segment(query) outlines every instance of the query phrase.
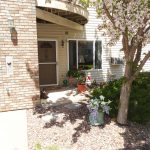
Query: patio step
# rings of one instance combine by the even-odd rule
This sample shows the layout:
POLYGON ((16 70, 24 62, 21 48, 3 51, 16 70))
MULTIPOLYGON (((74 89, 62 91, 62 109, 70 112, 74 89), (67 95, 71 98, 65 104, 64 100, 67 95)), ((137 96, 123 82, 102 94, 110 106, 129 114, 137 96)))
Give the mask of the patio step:
POLYGON ((66 104, 72 103, 76 103, 85 101, 89 100, 89 97, 86 96, 89 94, 88 91, 87 91, 83 93, 78 93, 76 89, 70 89, 70 90, 54 91, 49 92, 48 94, 48 98, 46 99, 41 99, 41 103, 43 107, 56 106, 66 104))

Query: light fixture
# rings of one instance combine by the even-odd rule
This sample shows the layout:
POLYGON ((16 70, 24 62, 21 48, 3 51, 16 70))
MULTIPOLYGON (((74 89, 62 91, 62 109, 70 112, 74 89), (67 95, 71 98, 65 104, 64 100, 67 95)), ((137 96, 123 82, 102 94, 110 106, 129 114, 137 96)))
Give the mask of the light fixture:
POLYGON ((64 40, 61 41, 61 46, 64 47, 64 40))
POLYGON ((10 31, 12 31, 14 27, 14 19, 11 17, 9 17, 8 20, 8 26, 10 29, 10 31))
POLYGON ((8 26, 10 30, 11 38, 11 40, 15 46, 16 45, 18 44, 17 32, 14 25, 14 19, 10 16, 8 19, 8 26))

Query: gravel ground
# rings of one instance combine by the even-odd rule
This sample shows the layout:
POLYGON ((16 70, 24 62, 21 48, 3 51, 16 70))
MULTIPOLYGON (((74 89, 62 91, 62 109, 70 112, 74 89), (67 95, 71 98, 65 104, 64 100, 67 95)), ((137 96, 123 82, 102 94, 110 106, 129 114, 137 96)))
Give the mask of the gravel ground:
POLYGON ((35 150, 35 145, 39 142, 42 146, 42 150, 46 150, 46 147, 52 145, 57 145, 59 148, 59 150, 150 150, 150 125, 145 126, 133 123, 131 123, 127 126, 118 126, 114 121, 107 119, 106 121, 107 123, 103 126, 90 126, 87 121, 87 117, 88 111, 85 105, 82 105, 82 107, 74 110, 70 110, 62 106, 53 107, 46 109, 39 107, 33 110, 31 109, 27 111, 28 127, 28 140, 29 150, 35 150), (46 117, 50 115, 52 112, 56 116, 55 120, 51 120, 51 122, 45 121, 50 118, 46 117))

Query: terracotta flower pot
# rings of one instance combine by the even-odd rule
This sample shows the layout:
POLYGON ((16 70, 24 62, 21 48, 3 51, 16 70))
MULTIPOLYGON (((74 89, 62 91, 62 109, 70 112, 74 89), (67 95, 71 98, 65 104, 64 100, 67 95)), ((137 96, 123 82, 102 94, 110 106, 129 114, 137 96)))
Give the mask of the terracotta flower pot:
POLYGON ((78 84, 77 87, 77 89, 79 93, 84 92, 88 89, 87 88, 85 84, 78 84))

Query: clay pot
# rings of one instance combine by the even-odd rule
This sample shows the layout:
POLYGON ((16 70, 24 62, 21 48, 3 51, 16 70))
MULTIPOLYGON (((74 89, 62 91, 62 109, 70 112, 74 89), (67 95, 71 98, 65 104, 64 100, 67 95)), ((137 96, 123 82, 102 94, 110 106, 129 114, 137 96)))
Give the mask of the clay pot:
POLYGON ((85 84, 78 84, 77 87, 77 89, 79 93, 84 92, 88 89, 87 88, 85 84))

